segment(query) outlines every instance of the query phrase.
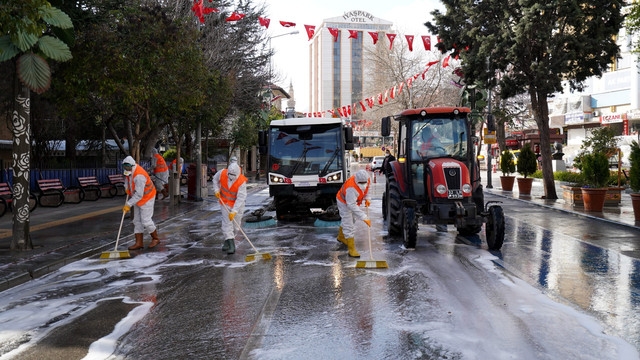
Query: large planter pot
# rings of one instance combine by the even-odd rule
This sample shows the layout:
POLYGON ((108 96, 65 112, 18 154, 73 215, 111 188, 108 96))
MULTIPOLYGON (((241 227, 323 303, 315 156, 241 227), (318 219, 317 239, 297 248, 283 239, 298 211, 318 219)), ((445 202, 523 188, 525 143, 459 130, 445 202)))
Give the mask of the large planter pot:
POLYGON ((511 191, 513 190, 513 186, 515 182, 515 176, 500 176, 502 190, 505 191, 511 191))
MULTIPOLYGON (((581 187, 565 185, 560 186, 563 190, 563 198, 565 201, 565 203, 574 207, 583 207, 583 201, 581 187)), ((604 207, 613 207, 620 206, 621 202, 622 192, 625 189, 622 187, 609 187, 605 199, 604 207)))
POLYGON ((518 190, 520 195, 530 195, 531 193, 533 178, 517 178, 518 190))
POLYGON ((631 193, 632 205, 634 212, 635 220, 636 222, 640 222, 640 193, 631 193))
POLYGON ((584 206, 584 210, 588 212, 602 212, 604 207, 605 200, 608 188, 583 188, 581 189, 584 206))

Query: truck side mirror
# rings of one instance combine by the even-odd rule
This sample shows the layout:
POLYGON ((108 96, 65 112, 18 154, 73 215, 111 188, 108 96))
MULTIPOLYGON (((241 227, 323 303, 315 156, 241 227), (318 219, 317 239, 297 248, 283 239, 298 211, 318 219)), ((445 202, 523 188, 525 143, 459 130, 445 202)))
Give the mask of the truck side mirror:
POLYGON ((345 141, 345 150, 353 150, 354 148, 354 143, 353 128, 349 127, 344 127, 345 141))
POLYGON ((391 130, 391 117, 389 116, 382 118, 381 129, 381 134, 383 137, 388 136, 390 136, 391 130))

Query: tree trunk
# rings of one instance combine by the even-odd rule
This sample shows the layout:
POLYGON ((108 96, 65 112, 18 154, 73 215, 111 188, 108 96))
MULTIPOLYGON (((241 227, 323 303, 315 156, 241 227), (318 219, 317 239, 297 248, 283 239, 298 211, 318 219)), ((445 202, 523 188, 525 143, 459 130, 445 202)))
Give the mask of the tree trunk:
POLYGON ((29 234, 30 215, 29 208, 30 176, 30 90, 16 79, 16 90, 15 107, 12 116, 12 124, 11 128, 13 135, 13 192, 14 196, 13 201, 13 220, 11 250, 28 250, 33 248, 29 234))
POLYGON ((530 87, 529 92, 535 119, 540 135, 540 143, 541 163, 543 175, 543 180, 545 199, 549 199, 554 200, 558 198, 556 191, 553 173, 551 150, 549 122, 548 113, 548 104, 546 100, 546 95, 530 87))

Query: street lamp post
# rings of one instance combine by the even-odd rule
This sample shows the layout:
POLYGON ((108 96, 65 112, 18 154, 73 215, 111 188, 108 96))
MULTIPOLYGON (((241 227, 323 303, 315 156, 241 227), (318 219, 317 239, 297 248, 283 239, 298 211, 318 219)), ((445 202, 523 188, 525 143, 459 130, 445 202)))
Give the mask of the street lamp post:
MULTIPOLYGON (((271 43, 272 39, 288 35, 298 34, 299 32, 298 30, 294 30, 289 32, 268 37, 268 46, 270 55, 269 58, 269 81, 268 85, 269 97, 269 103, 267 107, 267 119, 269 115, 272 105, 273 98, 272 85, 272 53, 273 48, 271 43)), ((256 157, 256 175, 255 180, 259 180, 260 162, 260 156, 259 153, 256 157)))

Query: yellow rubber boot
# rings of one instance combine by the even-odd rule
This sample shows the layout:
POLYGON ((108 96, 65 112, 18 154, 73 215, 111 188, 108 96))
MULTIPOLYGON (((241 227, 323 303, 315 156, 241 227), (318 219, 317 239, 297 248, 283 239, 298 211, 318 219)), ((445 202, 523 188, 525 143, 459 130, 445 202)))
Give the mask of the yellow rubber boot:
POLYGON ((340 226, 338 231, 337 240, 342 243, 346 245, 347 245, 346 239, 343 232, 342 227, 343 226, 340 226))
POLYGON ((359 258, 360 256, 355 247, 355 242, 353 237, 346 239, 346 244, 348 248, 348 254, 350 257, 359 258))

